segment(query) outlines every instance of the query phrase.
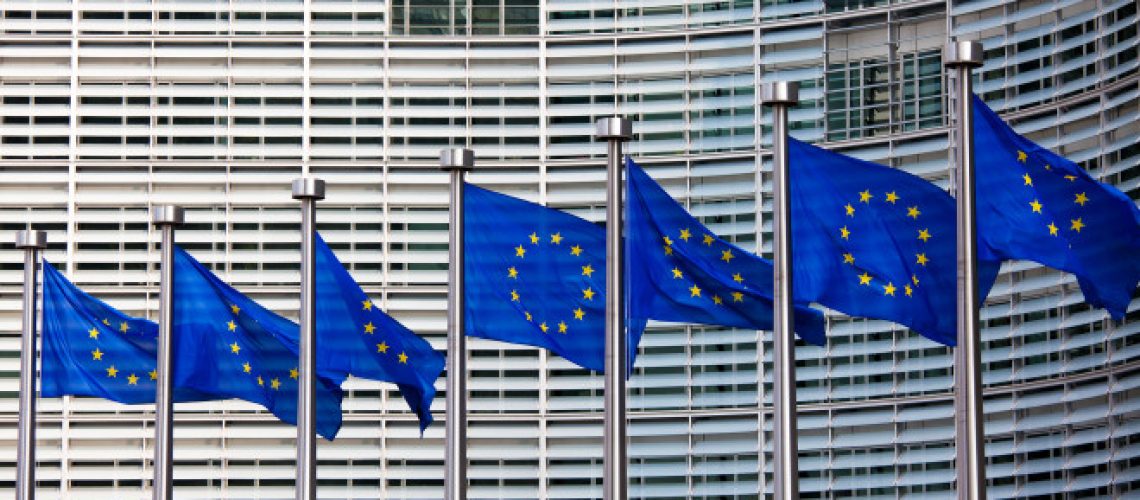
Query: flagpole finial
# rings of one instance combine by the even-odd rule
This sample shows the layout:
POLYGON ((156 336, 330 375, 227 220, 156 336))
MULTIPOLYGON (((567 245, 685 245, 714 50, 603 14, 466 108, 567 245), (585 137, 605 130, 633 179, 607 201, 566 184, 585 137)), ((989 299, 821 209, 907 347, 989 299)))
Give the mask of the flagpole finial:
POLYGON ((38 230, 22 230, 16 232, 15 239, 15 247, 18 249, 42 249, 46 248, 47 239, 46 232, 38 230))
POLYGON ((151 219, 153 224, 158 226, 167 225, 177 226, 184 223, 185 212, 182 207, 174 205, 163 205, 159 206, 155 206, 151 208, 151 219))
POLYGON ((474 169, 475 158, 473 150, 465 148, 449 148, 440 151, 440 166, 442 170, 449 171, 455 170, 466 171, 470 171, 474 169))
POLYGON ((945 47, 943 57, 945 67, 957 67, 961 66, 970 68, 983 66, 983 47, 981 43, 973 41, 966 41, 959 40, 948 42, 945 47))
POLYGON ((307 176, 292 180, 292 199, 308 199, 321 200, 325 198, 325 181, 319 178, 307 176))
POLYGON ((784 105, 792 106, 797 104, 799 100, 798 95, 799 86, 798 82, 788 81, 763 82, 760 87, 760 99, 763 105, 767 106, 784 105))
POLYGON ((616 116, 612 117, 605 117, 599 118, 596 122, 595 139, 599 141, 616 140, 623 141, 627 141, 631 140, 633 136, 632 127, 632 121, 626 118, 616 116))

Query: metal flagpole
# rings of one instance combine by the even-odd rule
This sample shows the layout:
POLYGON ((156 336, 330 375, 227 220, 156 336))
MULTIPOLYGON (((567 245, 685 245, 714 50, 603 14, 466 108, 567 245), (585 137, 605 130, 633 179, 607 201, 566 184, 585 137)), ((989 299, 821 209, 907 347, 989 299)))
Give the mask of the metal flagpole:
POLYGON ((464 312, 465 308, 464 239, 464 174, 474 168, 474 152, 468 148, 443 149, 440 153, 440 169, 450 172, 449 223, 449 270, 446 402, 445 500, 467 500, 467 355, 464 312))
MULTIPOLYGON (((774 254, 774 325, 773 333, 774 385, 773 399, 774 419, 773 433, 774 441, 774 491, 776 500, 798 500, 798 453, 794 341, 793 316, 789 164, 787 150, 788 109, 798 103, 798 83, 781 81, 761 84, 760 98, 763 105, 771 107, 773 116, 773 208, 774 230, 773 244, 774 254)), ((757 211, 761 204, 757 182, 757 211)), ((756 223, 758 229, 762 219, 758 217, 756 223)))
POLYGON ((40 251, 46 247, 46 233, 38 230, 25 230, 16 232, 15 248, 25 250, 24 270, 23 303, 20 361, 20 378, 17 457, 16 500, 33 500, 35 496, 35 453, 36 431, 36 374, 37 370, 36 319, 37 274, 40 251))
POLYGON ((317 349, 315 310, 316 281, 315 258, 315 203, 325 198, 325 184, 323 180, 313 177, 302 177, 292 181, 292 197, 301 201, 301 250, 300 303, 299 380, 297 422, 297 466, 295 488, 295 500, 316 500, 316 398, 317 378, 316 371, 317 349))
POLYGON ((977 243, 975 197, 972 98, 972 70, 983 65, 982 47, 979 42, 951 41, 944 48, 944 65, 956 73, 958 84, 958 102, 955 135, 957 162, 954 169, 957 209, 957 303, 958 345, 955 351, 955 407, 957 466, 957 498, 964 500, 977 500, 986 498, 984 414, 982 405, 981 344, 979 321, 980 297, 977 276, 977 243))
POLYGON ((597 120, 595 139, 608 141, 606 203, 607 208, 606 241, 606 291, 604 411, 603 500, 626 500, 628 480, 627 470, 626 387, 626 375, 628 360, 628 344, 625 327, 624 300, 624 276, 622 178, 624 163, 622 155, 622 143, 632 138, 632 121, 619 117, 604 117, 597 120))
POLYGON ((184 208, 172 205, 152 207, 151 214, 152 223, 161 229, 161 245, 159 325, 156 396, 154 478, 152 486, 154 500, 173 500, 172 476, 173 376, 172 343, 173 313, 172 295, 174 283, 173 259, 174 255, 174 235, 175 227, 184 223, 184 208))

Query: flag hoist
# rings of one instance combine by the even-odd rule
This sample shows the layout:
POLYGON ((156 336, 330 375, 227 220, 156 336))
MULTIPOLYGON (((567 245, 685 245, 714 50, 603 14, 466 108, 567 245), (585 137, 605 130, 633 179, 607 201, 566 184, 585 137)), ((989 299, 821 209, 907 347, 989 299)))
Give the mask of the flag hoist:
POLYGON ((299 332, 299 378, 297 416, 297 465, 295 491, 295 500, 316 500, 316 453, 317 377, 316 368, 317 352, 315 303, 316 295, 316 262, 315 203, 325 198, 325 182, 317 177, 302 177, 292 181, 292 197, 301 201, 301 258, 299 332))
POLYGON ((444 478, 445 500, 466 500, 467 494, 467 357, 465 324, 464 283, 465 274, 464 259, 464 177, 474 166, 474 154, 472 150, 463 148, 453 148, 440 151, 440 169, 450 172, 449 215, 449 267, 448 316, 446 371, 446 427, 445 474, 444 478))
POLYGON ((174 311, 173 298, 174 276, 174 228, 184 223, 184 208, 172 205, 151 207, 151 222, 161 230, 161 242, 158 350, 156 395, 154 479, 152 487, 154 500, 172 500, 172 442, 174 374, 173 365, 172 338, 174 311))
POLYGON ((39 261, 39 254, 46 246, 46 232, 31 229, 16 232, 15 247, 24 251, 23 313, 22 317, 20 371, 16 491, 16 500, 32 500, 35 496, 35 453, 36 431, 36 379, 37 367, 36 336, 37 332, 36 323, 37 272, 39 261))
MULTIPOLYGON (((774 490, 776 500, 798 500, 798 454, 794 341, 793 326, 791 215, 788 144, 788 109, 798 103, 798 83, 781 81, 761 84, 760 99, 763 105, 772 108, 773 138, 773 210, 774 232, 773 242, 774 288, 773 354, 774 365, 773 424, 774 490)), ((756 179, 757 211, 756 226, 759 233, 760 218, 761 171, 757 169, 756 179)))

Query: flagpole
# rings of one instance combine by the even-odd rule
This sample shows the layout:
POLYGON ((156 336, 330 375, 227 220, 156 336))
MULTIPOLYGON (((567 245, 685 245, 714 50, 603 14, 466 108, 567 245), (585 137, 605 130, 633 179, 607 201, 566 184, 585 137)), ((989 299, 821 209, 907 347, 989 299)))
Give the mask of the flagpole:
POLYGON ((174 283, 173 259, 174 253, 174 237, 175 227, 184 223, 184 209, 175 205, 152 206, 151 213, 152 223, 161 229, 160 291, 159 302, 159 326, 156 395, 154 476, 152 487, 154 500, 172 500, 172 454, 173 398, 173 367, 172 348, 173 310, 172 295, 174 283))
MULTIPOLYGON (((779 81, 762 84, 760 90, 761 103, 772 108, 773 122, 773 205, 774 233, 773 241, 774 259, 774 317, 773 340, 774 358, 773 427, 774 449, 774 491, 776 500, 798 500, 798 451, 793 316, 789 164, 787 150, 788 109, 798 103, 798 83, 779 81)), ((761 207, 758 181, 757 190, 757 212, 761 207)), ((757 217, 756 223, 758 232, 762 220, 757 217)))
POLYGON ((21 340, 19 405, 16 492, 16 500, 34 500, 35 494, 36 393, 36 373, 37 369, 36 320, 37 273, 40 251, 46 248, 46 232, 31 229, 16 232, 15 247, 24 250, 25 256, 24 266, 23 309, 21 340))
POLYGON ((957 307, 958 345, 955 351, 955 406, 957 469, 957 497, 962 500, 986 499, 984 414, 983 413, 981 362, 981 343, 979 321, 980 295, 977 276, 977 239, 975 199, 972 82, 972 70, 983 65, 982 45, 976 42, 950 41, 944 49, 944 65, 956 73, 958 84, 958 102, 955 135, 957 161, 954 167, 957 209, 957 307))
POLYGON ((474 168, 474 153, 471 149, 453 148, 440 151, 440 168, 450 173, 449 218, 449 270, 446 399, 445 500, 467 500, 467 355, 464 311, 465 307, 464 240, 464 174, 474 168))
POLYGON ((604 409, 603 500, 627 500, 627 480, 626 377, 628 361, 628 341, 626 336, 624 312, 624 276, 622 178, 624 163, 622 155, 622 143, 632 138, 632 121, 621 117, 604 117, 597 120, 595 139, 607 141, 606 228, 606 291, 604 409))
POLYGON ((301 248, 300 297, 299 382, 297 416, 297 463, 295 493, 296 500, 316 500, 316 401, 317 379, 316 370, 317 350, 315 308, 316 291, 315 248, 315 203, 325 198, 325 184, 323 180, 313 177, 303 177, 292 180, 292 197, 301 201, 301 248))

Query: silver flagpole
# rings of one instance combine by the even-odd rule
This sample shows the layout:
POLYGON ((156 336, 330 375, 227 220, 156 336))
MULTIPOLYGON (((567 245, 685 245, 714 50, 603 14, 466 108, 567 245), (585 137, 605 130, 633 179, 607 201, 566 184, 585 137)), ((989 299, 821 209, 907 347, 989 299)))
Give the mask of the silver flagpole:
POLYGON ((944 65, 956 73, 958 101, 955 135, 957 161, 954 169, 957 209, 957 303, 958 345, 955 351, 955 406, 957 469, 957 497, 962 500, 977 500, 986 498, 984 414, 983 415, 981 348, 979 321, 980 297, 977 276, 977 243, 975 197, 972 98, 972 70, 983 65, 982 47, 979 42, 949 41, 944 49, 944 65))
POLYGON ((449 270, 446 402, 445 500, 467 500, 467 353, 465 332, 464 231, 464 174, 474 168, 474 152, 468 148, 443 149, 440 153, 440 169, 450 172, 449 223, 449 270))
POLYGON ((325 198, 325 184, 323 180, 312 177, 302 177, 292 181, 292 197, 301 201, 301 249, 300 298, 299 381, 297 419, 297 464, 295 487, 295 500, 316 500, 316 398, 317 378, 316 371, 317 349, 315 310, 316 277, 315 260, 315 203, 325 198))
POLYGON ((16 500, 33 500, 35 496, 36 393, 37 352, 36 336, 37 332, 36 321, 37 272, 40 251, 46 247, 46 233, 38 230, 25 230, 16 232, 15 247, 25 251, 24 270, 23 303, 20 361, 20 378, 16 489, 16 500))
POLYGON ((151 214, 152 223, 161 229, 161 244, 159 326, 156 396, 154 478, 152 487, 154 500, 172 500, 173 496, 172 476, 173 392, 172 329, 174 319, 172 297, 174 282, 173 260, 174 252, 174 237, 175 227, 184 223, 184 208, 172 205, 152 207, 151 214))
MULTIPOLYGON (((774 491, 776 500, 798 500, 798 453, 794 340, 792 283, 789 163, 787 152, 788 109, 798 103, 798 83, 781 81, 761 84, 760 101, 773 110, 773 203, 774 235, 773 239, 774 259, 774 318, 773 341, 774 357, 773 428, 774 450, 774 491)), ((759 184, 757 188, 757 211, 761 205, 759 184)), ((757 218, 756 224, 759 229, 761 219, 757 218)))
POLYGON ((606 229, 606 290, 604 412, 605 410, 603 469, 603 500, 625 500, 627 496, 628 475, 626 414, 626 374, 628 358, 624 308, 624 276, 622 178, 624 163, 622 155, 622 143, 632 138, 632 121, 619 117, 604 117, 597 120, 595 139, 608 141, 606 201, 607 206, 606 229))

